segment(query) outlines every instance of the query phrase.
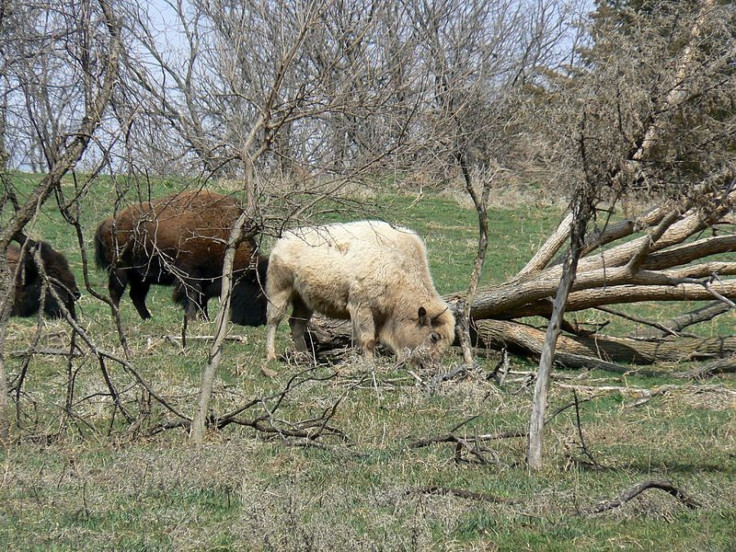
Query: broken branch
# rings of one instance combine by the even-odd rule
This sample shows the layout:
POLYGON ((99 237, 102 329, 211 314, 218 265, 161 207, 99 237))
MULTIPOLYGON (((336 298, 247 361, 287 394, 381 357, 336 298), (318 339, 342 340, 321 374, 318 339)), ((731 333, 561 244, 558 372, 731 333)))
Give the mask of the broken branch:
POLYGON ((463 498, 501 504, 519 504, 519 500, 496 496, 488 493, 483 493, 432 485, 408 490, 405 494, 422 494, 445 495, 451 495, 463 498))
POLYGON ((668 480, 649 480, 635 485, 624 493, 619 497, 613 500, 601 503, 593 507, 583 510, 583 513, 591 514, 604 512, 616 508, 629 501, 648 489, 659 489, 664 491, 671 495, 682 503, 687 507, 691 509, 699 508, 701 504, 692 498, 682 490, 675 486, 668 480))

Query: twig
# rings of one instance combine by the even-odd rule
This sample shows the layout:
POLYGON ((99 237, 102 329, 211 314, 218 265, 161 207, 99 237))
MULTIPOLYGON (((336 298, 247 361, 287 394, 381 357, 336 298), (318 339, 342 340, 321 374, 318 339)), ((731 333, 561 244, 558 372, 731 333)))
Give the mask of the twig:
POLYGON ((377 404, 378 404, 378 408, 382 408, 381 394, 379 390, 378 383, 376 378, 375 367, 371 371, 371 376, 372 380, 373 388, 375 392, 377 404))
POLYGON ((583 510, 582 513, 592 514, 607 511, 618 507, 639 495, 646 490, 652 488, 663 490, 681 502, 687 507, 691 509, 699 508, 701 504, 688 495, 682 490, 675 486, 668 480, 648 480, 635 485, 620 496, 613 500, 601 503, 597 505, 583 510))
MULTIPOLYGON (((248 338, 244 336, 231 336, 233 335, 224 337, 224 341, 234 342, 241 343, 248 343, 248 338)), ((201 341, 213 341, 215 338, 215 336, 210 336, 206 335, 202 336, 194 336, 190 335, 185 338, 190 341, 192 340, 201 341)), ((167 341, 174 343, 178 341, 183 341, 181 336, 166 335, 162 337, 167 341)))
POLYGON ((466 375, 468 370, 468 365, 461 363, 455 368, 446 373, 439 374, 435 375, 427 385, 427 392, 428 396, 433 395, 437 385, 442 382, 447 381, 461 375, 466 375))
POLYGON ((637 388, 622 386, 591 386, 557 383, 556 385, 561 388, 595 393, 598 392, 617 392, 626 395, 631 395, 635 398, 651 398, 681 387, 676 385, 662 385, 651 389, 643 388, 637 388))
POLYGON ((77 358, 82 356, 82 353, 78 351, 71 352, 63 349, 47 348, 27 348, 29 349, 8 352, 8 356, 11 358, 22 358, 31 357, 35 355, 43 355, 56 356, 73 357, 77 358))
POLYGON ((456 438, 455 443, 456 443, 455 450, 455 460, 458 464, 463 461, 462 454, 463 449, 467 450, 472 455, 476 457, 481 465, 485 465, 489 463, 482 454, 483 448, 478 446, 480 439, 475 439, 475 446, 472 446, 468 440, 461 438, 456 438))
POLYGON ((583 452, 591 462, 596 468, 600 468, 600 465, 595 459, 590 452, 585 442, 583 433, 582 428, 580 416, 579 401, 577 391, 573 388, 574 403, 575 407, 576 419, 577 428, 580 441, 580 445, 583 452))
POLYGON ((188 318, 186 312, 184 313, 181 334, 181 344, 182 348, 186 348, 187 335, 188 323, 188 318))
POLYGON ((314 448, 353 458, 365 458, 368 456, 366 453, 352 450, 346 450, 345 447, 337 447, 316 441, 310 438, 297 438, 293 439, 284 440, 282 444, 288 446, 306 448, 314 448))
POLYGON ((674 336, 677 337, 680 335, 676 331, 659 323, 653 322, 640 317, 625 313, 603 306, 597 306, 595 309, 621 318, 633 322, 648 326, 659 330, 665 334, 674 336))
POLYGON ((495 367, 493 371, 486 379, 494 379, 499 386, 502 386, 507 376, 510 372, 510 364, 509 359, 508 350, 505 346, 502 350, 502 357, 495 367))
MULTIPOLYGON (((116 408, 120 409, 121 412, 129 424, 133 422, 133 417, 127 412, 113 383, 110 377, 106 366, 104 357, 102 355, 98 355, 98 361, 102 375, 114 404, 116 408)), ((111 419, 111 426, 112 424, 112 417, 111 419)), ((113 418, 114 416, 114 411, 113 412, 113 418)))
POLYGON ((451 434, 470 422, 478 418, 481 415, 474 415, 469 418, 461 422, 452 428, 449 432, 451 434))
POLYGON ((715 298, 725 304, 731 309, 736 308, 736 304, 732 301, 715 290, 711 286, 712 281, 715 280, 720 281, 720 279, 717 275, 713 275, 710 281, 704 282, 703 285, 708 292, 712 294, 715 298))
MULTIPOLYGON (((454 435, 453 432, 464 425, 477 418, 479 416, 474 416, 456 425, 448 434, 438 437, 422 439, 409 444, 408 448, 422 448, 434 444, 451 442, 456 444, 461 439, 454 435)), ((528 431, 523 430, 517 431, 512 430, 491 434, 485 434, 475 435, 474 440, 478 442, 511 438, 520 438, 528 436, 528 431)), ((554 418, 561 413, 575 405, 575 403, 569 403, 558 408, 545 419, 545 426, 554 418)), ((578 403, 588 402, 591 399, 584 399, 578 403)))
POLYGON ((206 420, 207 425, 221 429, 230 424, 234 424, 253 428, 259 432, 281 437, 283 441, 288 437, 293 437, 314 440, 326 433, 338 437, 344 441, 349 441, 347 435, 339 429, 327 424, 335 415, 338 407, 351 390, 364 382, 365 378, 346 390, 332 405, 325 409, 319 417, 292 423, 276 418, 274 414, 285 400, 290 391, 310 381, 326 381, 336 377, 336 372, 322 377, 312 376, 302 377, 314 371, 315 367, 311 367, 292 376, 282 390, 267 397, 252 400, 232 412, 220 417, 216 417, 206 420), (238 418, 238 415, 255 406, 261 406, 266 415, 258 415, 251 419, 238 418))
POLYGON ((520 504, 520 500, 502 497, 486 493, 470 491, 433 485, 407 490, 405 494, 423 494, 446 495, 451 495, 463 498, 501 504, 520 504))
POLYGON ((421 378, 421 377, 411 370, 407 370, 408 373, 416 380, 418 384, 422 386, 426 386, 426 384, 421 378))

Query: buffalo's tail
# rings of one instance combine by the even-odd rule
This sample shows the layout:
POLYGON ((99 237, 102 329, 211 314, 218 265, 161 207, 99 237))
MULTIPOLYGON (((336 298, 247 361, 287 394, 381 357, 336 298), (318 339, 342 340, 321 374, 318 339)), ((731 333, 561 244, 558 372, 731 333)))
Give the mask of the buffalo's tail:
POLYGON ((112 263, 110 249, 107 242, 104 238, 111 233, 110 232, 111 220, 109 219, 100 224, 95 235, 94 243, 95 249, 95 265, 100 269, 110 270, 109 269, 112 263))

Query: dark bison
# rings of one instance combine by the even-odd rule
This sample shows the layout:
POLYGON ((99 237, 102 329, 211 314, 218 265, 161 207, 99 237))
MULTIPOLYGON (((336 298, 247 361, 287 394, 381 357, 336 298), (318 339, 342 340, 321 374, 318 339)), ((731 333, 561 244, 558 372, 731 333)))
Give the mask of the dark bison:
MULTIPOLYGON (((34 259, 38 252, 45 273, 51 286, 72 317, 76 320, 76 315, 74 302, 81 296, 73 274, 64 255, 56 251, 47 242, 37 241, 23 236, 15 240, 22 244, 22 248, 12 244, 7 249, 6 256, 9 267, 15 276, 15 295, 11 315, 27 317, 37 313, 41 305, 41 294, 44 287, 43 279, 34 259)), ((59 303, 47 287, 43 299, 43 311, 49 316, 57 318, 63 317, 63 312, 59 303)))
MULTIPOLYGON (((173 300, 184 307, 187 319, 193 319, 198 313, 206 319, 208 298, 220 296, 222 271, 226 245, 233 225, 243 211, 235 199, 212 192, 204 191, 184 192, 153 201, 133 205, 99 225, 95 239, 96 264, 109 272, 109 291, 112 300, 117 307, 125 288, 129 286, 129 296, 143 320, 151 317, 144 300, 151 285, 175 285, 173 300)), ((265 324, 266 300, 261 288, 266 276, 267 258, 259 256, 256 239, 251 235, 241 242, 235 253, 231 320, 237 324, 255 326, 265 324)))

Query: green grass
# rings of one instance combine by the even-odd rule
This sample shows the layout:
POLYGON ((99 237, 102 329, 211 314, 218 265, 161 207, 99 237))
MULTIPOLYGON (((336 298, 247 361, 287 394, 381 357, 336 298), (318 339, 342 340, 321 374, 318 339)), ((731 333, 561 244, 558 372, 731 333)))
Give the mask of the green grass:
MULTIPOLYGON (((428 368, 397 367, 389 357, 374 365, 355 359, 313 370, 315 378, 293 388, 271 418, 279 428, 289 429, 340 402, 329 424, 344 433, 346 440, 327 435, 318 440, 320 448, 234 424, 210 433, 203 447, 189 447, 183 427, 150 433, 162 423, 179 419, 153 400, 149 417, 135 434, 109 397, 95 356, 75 358, 73 418, 64 413, 69 368, 63 356, 34 355, 20 398, 20 429, 14 430, 17 441, 0 453, 0 550, 548 550, 606 550, 727 551, 736 549, 736 386, 730 377, 686 384, 674 379, 560 371, 563 383, 641 387, 675 384, 679 387, 645 401, 614 390, 590 394, 580 391, 580 415, 585 445, 601 469, 591 467, 581 447, 574 407, 551 420, 545 432, 545 469, 531 474, 524 464, 525 438, 486 441, 485 465, 465 451, 459 461, 450 442, 412 448, 418 440, 441 436, 466 421, 456 433, 463 438, 526 429, 531 396, 525 373, 534 370, 533 362, 511 357, 512 372, 501 387, 486 378, 500 359, 491 351, 469 378, 440 383, 430 396, 425 385, 436 372, 428 368), (665 493, 651 489, 616 510, 586 515, 584 509, 615 497, 642 480, 668 478, 703 504, 692 511, 665 493), (514 501, 500 503, 417 491, 430 486, 482 493, 514 501)), ((190 417, 194 411, 201 372, 207 361, 210 342, 191 338, 185 350, 178 345, 182 312, 170 302, 170 288, 154 288, 147 301, 155 319, 141 322, 126 295, 120 310, 135 369, 169 405, 190 417)), ((475 254, 477 223, 474 212, 449 194, 385 192, 371 199, 380 209, 369 214, 413 228, 425 238, 435 283, 442 294, 464 290, 475 254)), ((245 341, 226 343, 211 410, 221 416, 261 397, 242 417, 267 416, 275 401, 266 400, 306 366, 278 363, 279 375, 272 379, 261 375, 264 329, 232 327, 229 332, 245 341)), ((561 217, 557 207, 491 208, 491 243, 483 282, 501 283, 522 267, 561 217)), ((123 356, 108 307, 86 292, 81 302, 81 324, 99 348, 123 356)), ((79 282, 84 280, 76 237, 50 208, 38 220, 31 234, 46 239, 68 255, 79 282)), ((112 212, 113 185, 101 179, 83 205, 82 223, 88 248, 97 223, 112 212)), ((10 321, 5 361, 12 383, 18 375, 23 360, 9 353, 23 351, 36 331, 35 319, 10 321)), ((143 395, 131 374, 110 360, 105 365, 127 412, 140 413, 143 395)), ((68 348, 68 331, 61 321, 43 321, 40 344, 49 348, 68 348)), ((552 383, 549 412, 573 402, 572 392, 552 383)), ((190 337, 213 335, 212 323, 195 322, 187 330, 190 337)), ((90 267, 89 278, 94 289, 105 292, 105 277, 90 267)), ((732 327, 715 325, 707 330, 714 335, 732 331, 732 327)), ((19 174, 21 192, 28 189, 33 177, 19 174)), ((460 361, 455 351, 445 359, 445 369, 460 361)), ((289 343, 285 329, 281 329, 279 346, 289 343)), ((169 194, 173 183, 154 191, 169 194)))

